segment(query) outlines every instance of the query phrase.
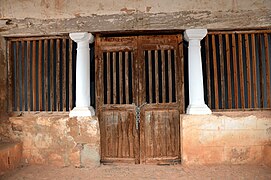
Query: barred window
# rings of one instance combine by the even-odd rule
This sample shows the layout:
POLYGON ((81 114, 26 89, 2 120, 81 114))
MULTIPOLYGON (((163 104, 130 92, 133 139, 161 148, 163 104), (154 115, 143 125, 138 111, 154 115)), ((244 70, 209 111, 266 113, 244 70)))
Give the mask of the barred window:
POLYGON ((202 49, 205 97, 205 100, 210 108, 214 110, 225 109, 267 109, 271 108, 271 81, 270 77, 271 65, 271 30, 267 31, 259 31, 211 32, 202 40, 202 49))
MULTIPOLYGON (((77 44, 71 40, 68 36, 50 36, 46 37, 37 37, 15 38, 8 38, 7 41, 8 66, 9 82, 9 111, 70 111, 75 105, 75 96, 76 48, 77 44)), ((94 57, 92 54, 91 59, 91 70, 92 74, 91 80, 92 100, 91 104, 94 105, 94 57)), ((94 52, 93 46, 91 46, 91 51, 94 52)))

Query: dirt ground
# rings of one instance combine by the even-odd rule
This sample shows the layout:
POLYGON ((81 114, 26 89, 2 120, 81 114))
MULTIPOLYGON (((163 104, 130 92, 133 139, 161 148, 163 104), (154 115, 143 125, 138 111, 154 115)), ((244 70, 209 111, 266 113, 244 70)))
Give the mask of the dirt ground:
POLYGON ((271 168, 264 166, 235 165, 204 166, 191 166, 175 165, 169 166, 147 165, 101 165, 100 167, 90 168, 60 167, 56 168, 51 166, 34 166, 32 165, 19 168, 12 172, 0 177, 1 180, 49 180, 57 179, 58 180, 74 180, 97 179, 130 179, 128 180, 135 179, 246 179, 244 180, 251 179, 262 179, 271 180, 271 168))

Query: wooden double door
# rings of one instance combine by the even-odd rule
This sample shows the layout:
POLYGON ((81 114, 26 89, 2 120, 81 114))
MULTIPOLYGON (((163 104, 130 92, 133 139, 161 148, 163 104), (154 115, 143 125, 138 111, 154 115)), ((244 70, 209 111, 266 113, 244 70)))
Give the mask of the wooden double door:
POLYGON ((126 36, 104 36, 98 35, 95 43, 96 103, 96 108, 100 123, 101 141, 101 163, 125 162, 140 163, 173 163, 180 162, 180 113, 184 113, 183 60, 183 40, 182 35, 126 36))

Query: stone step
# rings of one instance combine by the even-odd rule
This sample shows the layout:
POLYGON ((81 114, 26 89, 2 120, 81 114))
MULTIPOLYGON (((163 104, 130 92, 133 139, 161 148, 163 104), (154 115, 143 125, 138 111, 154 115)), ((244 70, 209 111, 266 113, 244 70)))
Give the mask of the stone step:
POLYGON ((21 161, 22 153, 22 143, 20 142, 15 142, 1 143, 0 141, 0 175, 2 175, 7 172, 12 170, 18 167, 21 161))

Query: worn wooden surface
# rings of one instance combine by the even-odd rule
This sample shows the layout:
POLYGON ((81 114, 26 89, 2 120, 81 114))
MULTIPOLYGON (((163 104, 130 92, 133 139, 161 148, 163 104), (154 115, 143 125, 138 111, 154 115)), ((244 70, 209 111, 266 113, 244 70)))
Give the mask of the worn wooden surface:
POLYGON ((73 84, 74 86, 73 77, 73 44, 72 40, 68 40, 67 36, 53 36, 49 37, 37 37, 15 38, 8 39, 9 81, 9 87, 10 91, 9 98, 9 111, 47 111, 65 111, 73 108, 73 84))
POLYGON ((96 82, 96 93, 97 110, 100 122, 101 134, 101 161, 105 163, 112 162, 123 162, 144 163, 160 161, 164 158, 168 160, 175 159, 180 157, 180 132, 179 115, 183 110, 183 100, 180 96, 178 87, 182 87, 180 78, 183 74, 176 68, 177 64, 182 65, 180 60, 178 36, 174 35, 164 35, 162 36, 127 36, 121 37, 99 36, 96 39, 96 79, 102 79, 96 82), (141 106, 140 121, 138 129, 136 123, 136 106, 141 106))
POLYGON ((270 63, 270 53, 271 51, 270 46, 271 30, 258 30, 256 31, 225 31, 221 32, 215 31, 209 33, 205 40, 205 57, 206 65, 205 72, 207 76, 207 84, 206 89, 208 104, 213 110, 230 109, 241 109, 245 110, 262 108, 263 109, 270 109, 271 96, 270 87, 271 82, 270 77, 271 70, 270 63), (209 46, 211 42, 212 47, 210 50, 209 46), (215 101, 215 105, 211 104, 215 101), (213 39, 210 41, 210 37, 213 39))

